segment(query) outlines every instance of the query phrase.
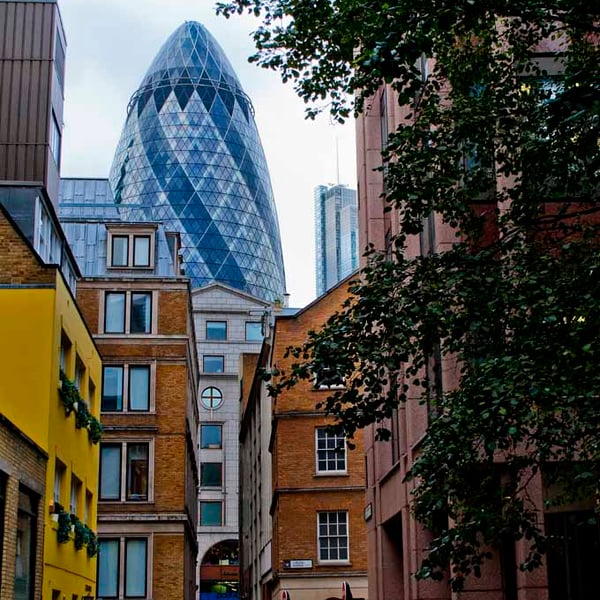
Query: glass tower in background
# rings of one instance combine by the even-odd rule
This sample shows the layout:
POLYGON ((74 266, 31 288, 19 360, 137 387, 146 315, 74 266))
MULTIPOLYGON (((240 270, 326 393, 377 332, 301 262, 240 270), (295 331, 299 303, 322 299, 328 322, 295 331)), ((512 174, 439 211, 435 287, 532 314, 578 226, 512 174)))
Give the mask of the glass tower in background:
POLYGON ((216 40, 199 22, 185 22, 169 37, 158 53, 129 104, 126 121, 111 168, 110 183, 123 219, 129 221, 161 221, 167 229, 181 232, 183 265, 194 289, 218 281, 266 301, 282 300, 285 292, 284 269, 278 223, 266 161, 254 119, 252 104, 244 92, 231 65, 216 40))
POLYGON ((351 189, 344 185, 337 184, 328 186, 322 185, 317 186, 314 191, 315 225, 316 291, 319 297, 338 282, 358 268, 358 237, 357 204, 356 190, 351 189))

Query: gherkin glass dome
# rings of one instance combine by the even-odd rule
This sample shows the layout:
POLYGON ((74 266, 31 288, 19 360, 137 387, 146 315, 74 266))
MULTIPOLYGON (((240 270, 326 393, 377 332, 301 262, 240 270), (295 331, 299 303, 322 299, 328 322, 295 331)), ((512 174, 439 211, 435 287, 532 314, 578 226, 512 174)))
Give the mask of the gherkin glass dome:
POLYGON ((272 301, 282 297, 286 289, 279 229, 267 165, 253 115, 253 108, 227 58, 214 38, 199 22, 185 22, 168 38, 151 65, 139 88, 131 97, 126 121, 111 168, 110 182, 123 219, 130 221, 162 221, 168 229, 180 231, 185 272, 195 288, 218 281, 263 299, 272 301))

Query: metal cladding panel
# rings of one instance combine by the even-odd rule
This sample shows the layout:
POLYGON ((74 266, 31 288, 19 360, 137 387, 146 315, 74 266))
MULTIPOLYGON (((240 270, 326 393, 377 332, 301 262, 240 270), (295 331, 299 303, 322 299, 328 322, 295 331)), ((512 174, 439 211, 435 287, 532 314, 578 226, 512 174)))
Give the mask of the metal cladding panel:
POLYGON ((54 31, 57 23, 57 8, 55 4, 48 3, 0 2, 0 180, 47 183, 48 174, 47 167, 49 148, 49 119, 51 112, 51 88, 52 84, 54 31))
POLYGON ((110 182, 123 218, 129 221, 143 220, 164 222, 167 229, 180 232, 185 270, 194 288, 218 281, 268 301, 282 298, 285 291, 284 269, 278 223, 266 161, 253 116, 253 109, 222 49, 208 31, 198 22, 186 22, 173 33, 158 53, 141 84, 130 101, 127 118, 111 169, 110 182))

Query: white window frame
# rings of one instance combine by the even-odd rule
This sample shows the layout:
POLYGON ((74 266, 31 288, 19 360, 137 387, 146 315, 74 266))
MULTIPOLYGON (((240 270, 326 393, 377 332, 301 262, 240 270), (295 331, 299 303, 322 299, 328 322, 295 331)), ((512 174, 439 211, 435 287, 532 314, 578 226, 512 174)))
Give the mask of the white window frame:
POLYGON ((116 363, 108 362, 103 364, 102 373, 103 383, 102 388, 104 393, 105 386, 104 383, 104 370, 107 368, 122 368, 123 372, 122 393, 122 410, 102 410, 102 397, 101 400, 101 412, 104 414, 142 414, 155 413, 155 393, 156 371, 156 361, 149 363, 116 363), (130 384, 130 368, 145 367, 149 368, 149 387, 148 410, 132 410, 129 408, 130 384))
POLYGON ((154 269, 155 263, 155 229, 141 228, 133 228, 107 228, 107 269, 112 270, 121 270, 125 269, 142 270, 150 270, 154 269), (128 249, 126 264, 122 265, 113 265, 113 237, 122 237, 127 238, 128 249), (149 238, 149 249, 148 264, 140 265, 135 264, 135 238, 149 238))
POLYGON ((202 372, 209 374, 216 374, 220 375, 225 373, 225 354, 212 354, 208 353, 203 355, 202 362, 202 372), (213 371, 209 371, 205 369, 206 363, 206 358, 218 358, 222 359, 222 370, 213 371))
POLYGON ((227 341, 229 333, 228 329, 229 329, 227 320, 219 319, 207 319, 205 322, 205 341, 222 342, 227 341), (216 324, 216 323, 220 324, 224 324, 225 328, 224 327, 225 336, 222 338, 209 337, 208 333, 209 329, 209 324, 216 324))
POLYGON ((223 423, 208 422, 204 422, 200 424, 200 450, 221 450, 223 447, 223 423), (221 433, 220 436, 220 445, 204 445, 203 437, 202 431, 204 426, 210 426, 219 427, 221 433))
POLYGON ((212 528, 213 527, 225 527, 225 503, 223 499, 201 498, 199 502, 198 509, 198 523, 200 527, 212 528), (202 524, 201 520, 202 516, 201 507, 202 503, 219 503, 221 507, 221 521, 219 525, 209 524, 211 525, 206 525, 202 524))
POLYGON ((100 450, 100 463, 98 493, 98 503, 122 503, 141 504, 154 502, 154 469, 155 459, 154 448, 154 440, 146 438, 129 438, 124 440, 120 439, 116 440, 108 439, 101 443, 100 450), (143 500, 133 499, 127 499, 127 447, 131 444, 148 444, 148 465, 147 498, 143 500), (121 446, 120 457, 119 492, 119 498, 114 498, 110 499, 102 498, 102 449, 103 445, 121 446))
POLYGON ((156 334, 157 322, 158 295, 156 290, 140 289, 128 290, 130 289, 110 289, 104 291, 101 296, 100 309, 100 322, 102 326, 102 331, 104 335, 116 336, 133 335, 147 336, 156 334), (151 303, 150 328, 150 332, 131 332, 132 298, 132 294, 149 294, 151 303), (106 299, 109 294, 125 294, 124 323, 124 331, 118 332, 106 332, 106 320, 107 314, 106 299))
POLYGON ((315 428, 315 469, 317 475, 347 475, 347 452, 346 439, 343 435, 331 434, 328 430, 326 426, 315 428), (339 469, 333 468, 331 469, 327 468, 331 462, 337 463, 336 457, 331 454, 338 454, 343 455, 344 469, 339 469), (325 452, 325 458, 326 468, 320 468, 319 452, 325 452), (320 433, 324 433, 326 446, 325 448, 320 448, 319 443, 321 440, 319 436, 320 433), (328 442, 333 438, 339 450, 331 449, 328 448, 328 442))
POLYGON ((245 341, 252 343, 258 343, 262 342, 264 338, 263 331, 263 325, 261 321, 245 321, 244 331, 245 341), (258 325, 260 328, 260 336, 255 339, 248 335, 249 328, 247 327, 250 325, 254 326, 258 325))
POLYGON ((153 534, 143 534, 137 535, 133 533, 129 535, 124 536, 117 533, 113 535, 107 533, 99 536, 99 542, 106 541, 118 541, 117 578, 117 596, 98 596, 98 598, 104 598, 113 600, 122 599, 126 599, 147 600, 153 597, 152 593, 153 547, 153 534), (145 590, 145 595, 141 596, 126 596, 126 552, 127 542, 134 540, 146 540, 146 567, 145 590))
MULTIPOLYGON (((224 398, 223 393, 221 389, 215 386, 207 386, 201 391, 200 396, 200 403, 202 407, 206 410, 216 410, 223 406, 224 398), (204 402, 205 396, 204 398, 204 393, 208 391, 213 389, 218 391, 220 395, 220 400, 218 404, 214 405, 209 405, 204 402)), ((211 400, 214 396, 210 396, 211 400)))
MULTIPOLYGON (((331 510, 329 511, 321 511, 317 512, 317 552, 318 562, 322 564, 331 564, 335 563, 340 564, 348 564, 350 561, 350 542, 349 519, 349 514, 347 510, 331 510), (338 515, 340 514, 344 514, 346 523, 346 532, 345 536, 336 535, 334 536, 321 536, 320 532, 321 516, 328 515, 332 515, 334 514, 338 515), (346 541, 347 557, 343 558, 325 559, 321 558, 321 539, 329 539, 330 537, 337 538, 345 537, 346 541)), ((337 546, 337 550, 339 554, 340 546, 337 546)), ((329 522, 325 525, 329 526, 329 522)))
POLYGON ((314 385, 315 389, 319 390, 344 389, 345 387, 344 383, 341 378, 337 373, 332 377, 327 377, 328 369, 321 369, 314 372, 314 385), (331 384, 326 382, 331 381, 331 384))

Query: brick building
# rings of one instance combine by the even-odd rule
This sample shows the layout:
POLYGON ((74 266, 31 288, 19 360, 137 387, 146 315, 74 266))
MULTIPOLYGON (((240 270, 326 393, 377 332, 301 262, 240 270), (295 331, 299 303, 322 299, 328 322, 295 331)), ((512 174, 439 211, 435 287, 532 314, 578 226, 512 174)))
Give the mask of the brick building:
POLYGON ((346 447, 345 439, 329 432, 326 426, 332 422, 315 407, 339 382, 317 377, 314 382, 303 381, 271 401, 253 365, 284 368, 291 360, 284 358, 286 347, 303 344, 309 330, 318 328, 338 308, 347 296, 348 279, 346 279, 299 312, 276 314, 270 343, 265 343, 260 357, 244 356, 241 445, 242 506, 241 511, 243 597, 255 600, 284 598, 284 591, 296 600, 322 600, 342 597, 342 584, 348 584, 355 598, 367 598, 366 570, 367 566, 366 535, 364 516, 364 459, 361 433, 355 438, 356 448, 351 450, 346 447))
MULTIPOLYGON (((421 401, 422 390, 409 386, 408 400, 394 411, 392 417, 382 423, 392 433, 390 442, 377 442, 374 425, 364 430, 367 478, 368 535, 369 600, 449 600, 455 597, 447 581, 417 580, 414 576, 433 537, 411 515, 411 494, 416 482, 404 480, 417 455, 431 417, 426 404, 421 401)), ((532 571, 519 570, 515 567, 526 558, 528 541, 524 540, 503 544, 482 570, 482 578, 470 577, 459 598, 483 600, 511 600, 559 598, 587 598, 585 590, 594 587, 591 564, 597 565, 600 545, 598 527, 587 520, 592 513, 592 503, 586 500, 548 509, 546 502, 556 492, 547 486, 541 473, 537 472, 527 484, 527 495, 541 525, 562 541, 562 546, 551 547, 545 560, 547 565, 532 571)), ((384 187, 381 153, 386 144, 388 132, 395 131, 408 111, 400 105, 392 87, 383 85, 371 98, 365 111, 356 121, 359 203, 359 235, 361 248, 371 244, 382 252, 399 229, 398 211, 385 211, 384 187)), ((426 218, 422 232, 409 237, 403 252, 409 258, 446 251, 456 240, 455 231, 435 213, 426 218)), ((444 391, 456 389, 460 372, 454 361, 433 356, 435 369, 428 365, 427 377, 444 391)), ((539 49, 538 60, 547 74, 557 73, 552 42, 546 41, 539 49)), ((493 215, 497 207, 478 199, 479 208, 486 206, 493 215)), ((425 77, 430 63, 424 59, 419 66, 425 77)), ((511 185, 498 174, 497 186, 511 185)), ((485 235, 496 235, 490 228, 485 235)))
POLYGON ((100 451, 100 473, 98 519, 100 554, 98 573, 98 597, 130 597, 192 600, 196 596, 197 434, 198 425, 197 392, 197 364, 189 281, 179 274, 178 236, 165 231, 162 225, 150 223, 127 223, 120 220, 107 180, 79 180, 61 180, 61 219, 77 258, 85 274, 78 291, 78 301, 103 357, 103 390, 101 401, 104 435, 100 451))

